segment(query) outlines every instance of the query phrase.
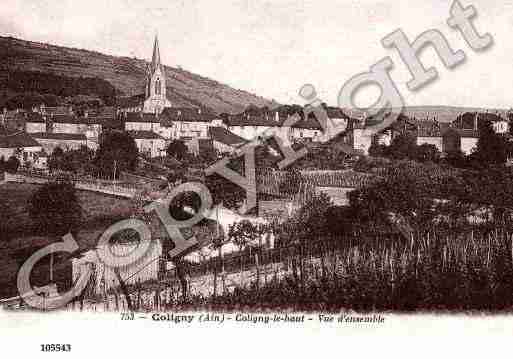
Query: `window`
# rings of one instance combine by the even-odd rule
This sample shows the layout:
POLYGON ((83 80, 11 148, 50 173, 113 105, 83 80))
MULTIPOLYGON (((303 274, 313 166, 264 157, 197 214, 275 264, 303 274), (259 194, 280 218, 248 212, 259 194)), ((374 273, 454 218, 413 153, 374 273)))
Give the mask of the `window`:
POLYGON ((161 83, 160 78, 157 78, 155 84, 155 94, 157 95, 161 95, 161 83))

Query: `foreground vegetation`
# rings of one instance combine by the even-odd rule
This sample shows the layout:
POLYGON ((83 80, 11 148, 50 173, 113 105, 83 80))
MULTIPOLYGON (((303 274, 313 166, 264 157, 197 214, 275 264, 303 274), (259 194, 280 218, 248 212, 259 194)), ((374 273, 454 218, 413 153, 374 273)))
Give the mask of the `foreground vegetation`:
MULTIPOLYGON (((299 276, 290 275, 281 280, 276 279, 264 286, 237 290, 231 294, 220 296, 204 303, 231 309, 250 307, 254 309, 269 309, 292 308, 296 310, 312 310, 335 311, 340 309, 398 311, 470 311, 474 310, 487 311, 510 311, 513 307, 513 275, 511 234, 499 231, 487 235, 483 233, 452 237, 440 237, 433 235, 401 242, 385 242, 363 243, 324 253, 325 261, 316 267, 304 260, 298 266, 299 276)), ((196 298, 199 305, 202 299, 196 298)))

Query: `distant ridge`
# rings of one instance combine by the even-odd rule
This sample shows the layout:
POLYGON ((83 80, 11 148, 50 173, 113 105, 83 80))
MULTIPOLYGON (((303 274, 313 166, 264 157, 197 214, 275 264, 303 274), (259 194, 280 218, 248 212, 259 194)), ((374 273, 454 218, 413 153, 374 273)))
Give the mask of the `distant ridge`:
MULTIPOLYGON (((107 55, 98 52, 34 42, 8 37, 0 37, 0 77, 13 70, 46 72, 69 77, 98 77, 109 82, 117 89, 128 96, 144 93, 144 80, 146 64, 144 60, 126 57, 119 57, 107 55)), ((219 113, 224 112, 233 113, 240 112, 249 105, 275 107, 277 103, 242 90, 235 89, 211 79, 181 69, 165 66, 165 72, 167 77, 168 97, 175 106, 206 106, 219 113)))
MULTIPOLYGON (((506 118, 506 113, 511 109, 497 108, 471 107, 436 105, 427 105, 425 106, 405 106, 401 113, 410 118, 415 118, 418 120, 431 119, 435 118, 440 122, 450 122, 455 120, 460 115, 466 112, 485 112, 496 113, 506 118)), ((351 110, 349 109, 345 111, 352 114, 355 117, 364 112, 357 110, 351 110)), ((399 112, 399 109, 393 109, 392 112, 399 112)))

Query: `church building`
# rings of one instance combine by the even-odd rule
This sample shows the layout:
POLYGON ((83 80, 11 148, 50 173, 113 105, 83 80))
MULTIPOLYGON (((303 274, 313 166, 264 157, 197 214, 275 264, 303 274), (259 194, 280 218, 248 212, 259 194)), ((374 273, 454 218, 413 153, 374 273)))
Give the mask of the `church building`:
POLYGON ((158 38, 156 35, 154 43, 153 54, 151 64, 147 65, 146 76, 145 99, 143 107, 143 113, 152 113, 158 115, 167 107, 171 107, 171 104, 166 96, 166 78, 164 68, 161 63, 158 38))

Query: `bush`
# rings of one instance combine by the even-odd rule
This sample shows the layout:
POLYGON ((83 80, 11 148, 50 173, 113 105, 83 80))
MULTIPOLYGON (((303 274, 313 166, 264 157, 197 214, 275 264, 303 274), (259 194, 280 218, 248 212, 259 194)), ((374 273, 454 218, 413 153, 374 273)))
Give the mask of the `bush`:
POLYGON ((20 165, 20 162, 18 158, 14 156, 11 156, 7 161, 4 166, 6 171, 9 173, 15 173, 17 172, 20 165))
POLYGON ((426 144, 426 143, 416 147, 415 154, 414 156, 417 161, 422 162, 437 162, 440 158, 440 153, 436 146, 432 144, 426 144))
POLYGON ((174 140, 169 143, 169 144, 166 150, 168 156, 169 156, 173 157, 179 161, 182 161, 188 154, 188 149, 184 142, 180 140, 174 140))

